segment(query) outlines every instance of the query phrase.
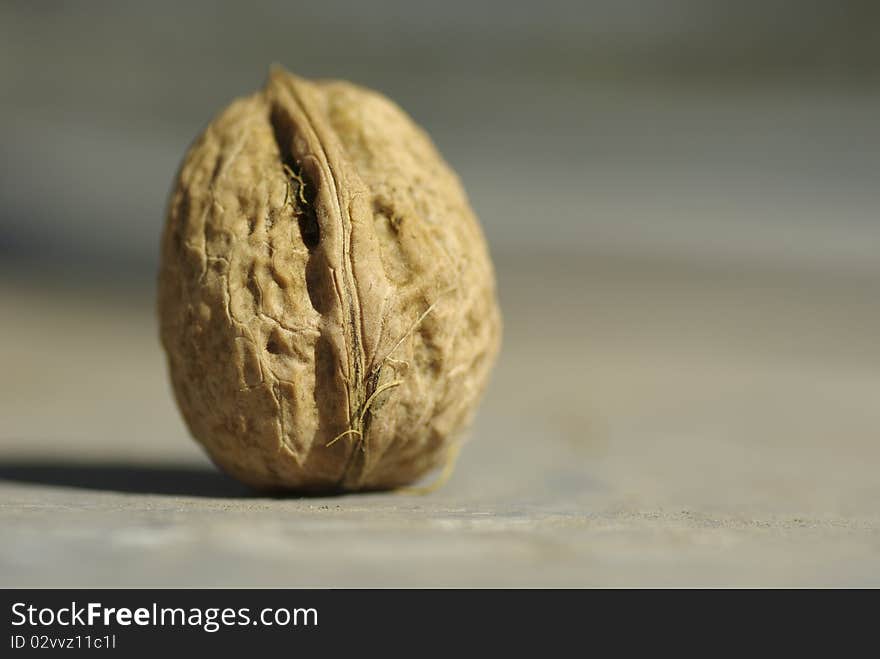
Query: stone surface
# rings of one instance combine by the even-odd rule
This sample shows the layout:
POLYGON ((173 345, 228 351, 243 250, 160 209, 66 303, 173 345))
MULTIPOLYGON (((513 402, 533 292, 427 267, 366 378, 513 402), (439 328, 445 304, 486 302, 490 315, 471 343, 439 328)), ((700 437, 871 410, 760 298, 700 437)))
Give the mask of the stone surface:
POLYGON ((425 497, 378 493, 331 498, 278 499, 255 497, 214 470, 189 438, 174 407, 158 340, 150 292, 124 296, 34 282, 0 285, 0 363, 5 376, 0 402, 0 586, 293 586, 880 585, 880 443, 876 438, 880 421, 880 309, 875 301, 880 275, 740 269, 581 257, 545 259, 527 270, 522 260, 499 262, 499 282, 507 326, 500 362, 454 476, 444 489, 425 497))

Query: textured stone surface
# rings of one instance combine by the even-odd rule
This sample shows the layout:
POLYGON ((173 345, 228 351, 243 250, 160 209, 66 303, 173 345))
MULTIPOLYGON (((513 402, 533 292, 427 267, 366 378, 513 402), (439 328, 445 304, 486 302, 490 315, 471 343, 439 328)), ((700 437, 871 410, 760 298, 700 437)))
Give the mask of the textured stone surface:
POLYGON ((47 285, 1 286, 0 361, 5 375, 0 402, 0 585, 167 586, 258 585, 376 586, 405 585, 880 585, 880 445, 876 438, 880 421, 880 311, 875 298, 880 276, 688 267, 669 263, 592 258, 499 262, 499 285, 506 318, 505 349, 456 471, 447 486, 426 498, 391 493, 296 499, 256 497, 212 468, 188 436, 173 402, 155 332, 151 296, 102 298, 93 290, 54 290, 47 285))
POLYGON ((480 229, 459 182, 427 137, 395 104, 376 93, 344 82, 310 82, 275 68, 263 91, 234 102, 209 125, 186 155, 172 196, 163 243, 159 293, 160 326, 177 398, 191 431, 218 464, 241 481, 263 488, 308 491, 382 489, 408 484, 453 455, 484 389, 499 344, 500 324, 493 271, 480 229))

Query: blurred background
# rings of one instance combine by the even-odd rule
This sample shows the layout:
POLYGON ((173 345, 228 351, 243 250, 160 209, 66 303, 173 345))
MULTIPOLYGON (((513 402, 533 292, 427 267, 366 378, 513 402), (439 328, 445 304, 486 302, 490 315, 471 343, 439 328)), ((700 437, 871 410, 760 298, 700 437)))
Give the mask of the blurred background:
POLYGON ((171 179, 187 144, 230 99, 260 88, 272 61, 308 77, 343 77, 383 91, 426 127, 465 182, 495 251, 500 254, 597 251, 806 266, 874 267, 878 238, 878 78, 880 74, 880 9, 872 2, 649 0, 528 3, 478 2, 414 6, 407 1, 352 2, 164 3, 3 3, 0 15, 0 79, 2 83, 2 245, 4 264, 21 269, 66 266, 71 272, 100 271, 149 280, 155 271, 157 236, 171 179))
POLYGON ((414 2, 0 2, 0 404, 0 479, 12 541, 0 549, 7 583, 154 583, 186 577, 195 584, 219 578, 258 586, 270 578, 242 556, 300 583, 283 569, 294 556, 315 558, 313 584, 682 583, 858 583, 877 578, 880 444, 880 307, 880 4, 869 2, 675 0, 415 3, 414 2), (386 93, 425 127, 462 179, 492 247, 506 321, 505 346, 472 439, 452 484, 429 500, 345 499, 347 517, 335 528, 305 504, 289 502, 321 540, 292 549, 299 529, 255 516, 246 524, 266 545, 243 545, 241 527, 205 521, 214 493, 237 493, 213 481, 174 409, 152 312, 159 236, 173 175, 189 142, 231 99, 260 88, 273 61, 307 77, 347 78, 386 93), (111 571, 113 564, 147 547, 168 549, 179 563, 144 562, 140 576, 111 571), (355 532, 366 552, 342 568, 330 564, 340 537, 355 532), (441 553, 430 572, 418 572, 423 541, 441 553), (391 573, 372 559, 388 548, 401 558, 391 573), (192 515, 176 526, 154 511, 181 509, 192 515), (47 568, 76 560, 76 578, 47 568), (65 526, 69 506, 93 515, 65 526), (417 541, 393 535, 404 525, 415 525, 417 541), (497 526, 481 527, 470 515, 487 514, 497 526), (751 534, 762 524, 779 532, 769 537, 751 534), (849 529, 844 545, 833 529, 849 529), (673 569, 671 555, 689 557, 673 569))

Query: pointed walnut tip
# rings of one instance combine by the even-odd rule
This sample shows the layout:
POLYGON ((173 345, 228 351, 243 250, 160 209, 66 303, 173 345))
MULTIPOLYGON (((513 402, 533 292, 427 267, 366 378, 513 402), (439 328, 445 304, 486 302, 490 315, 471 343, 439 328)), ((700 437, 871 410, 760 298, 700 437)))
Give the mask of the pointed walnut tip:
POLYGON ((277 62, 273 62, 269 67, 266 85, 266 90, 280 85, 289 84, 294 81, 301 81, 301 78, 288 70, 282 65, 277 62))
POLYGON ((280 63, 276 62, 272 62, 269 66, 268 73, 268 80, 271 81, 275 79, 280 76, 288 75, 287 71, 280 63))

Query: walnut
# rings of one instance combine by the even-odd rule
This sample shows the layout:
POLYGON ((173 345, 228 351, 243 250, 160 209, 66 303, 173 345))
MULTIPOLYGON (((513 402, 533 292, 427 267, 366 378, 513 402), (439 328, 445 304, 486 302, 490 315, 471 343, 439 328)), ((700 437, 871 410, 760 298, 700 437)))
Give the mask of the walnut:
POLYGON ((260 489, 323 492, 387 489, 407 485, 446 460, 472 418, 498 350, 501 324, 492 266, 481 230, 458 180, 423 131, 397 106, 378 93, 342 81, 309 81, 275 68, 262 92, 235 101, 216 118, 188 150, 172 193, 162 245, 158 303, 161 333, 177 402, 193 435, 222 469, 244 482, 260 489))

